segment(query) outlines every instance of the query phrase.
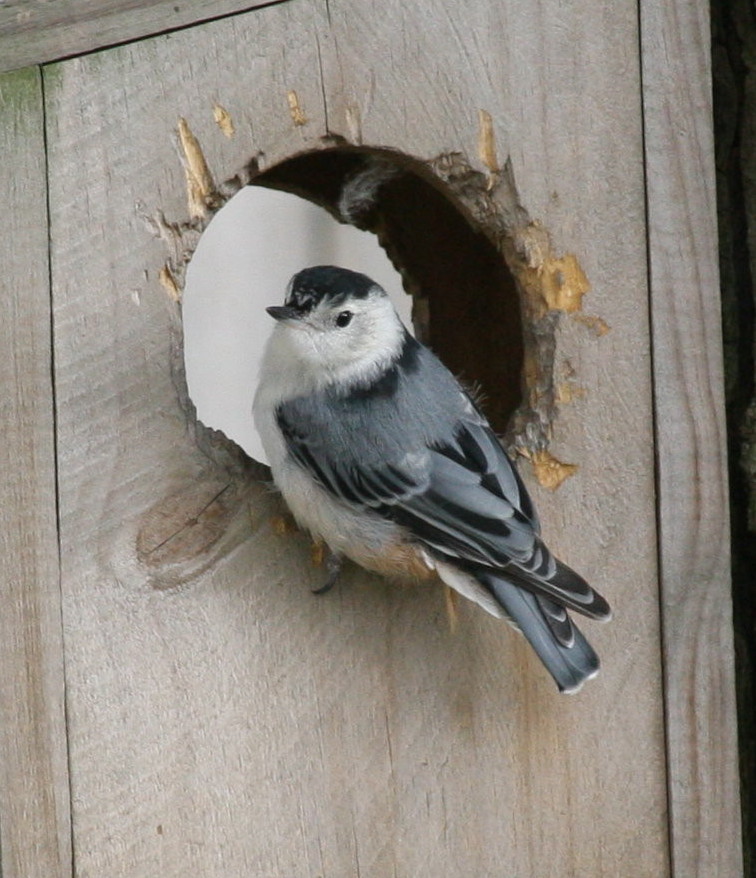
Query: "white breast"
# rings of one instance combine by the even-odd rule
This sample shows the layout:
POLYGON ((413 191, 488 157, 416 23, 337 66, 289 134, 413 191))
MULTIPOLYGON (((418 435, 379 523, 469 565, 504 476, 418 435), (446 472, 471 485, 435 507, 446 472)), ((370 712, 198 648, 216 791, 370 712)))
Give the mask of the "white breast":
POLYGON ((397 541, 399 529, 396 525, 367 510, 356 510, 334 497, 289 456, 284 438, 276 420, 276 410, 282 401, 303 392, 301 372, 294 376, 285 362, 276 362, 279 358, 272 356, 265 358, 253 409, 254 419, 276 484, 298 524, 312 534, 314 538, 323 540, 332 550, 364 563, 365 554, 380 553, 383 547, 397 541))

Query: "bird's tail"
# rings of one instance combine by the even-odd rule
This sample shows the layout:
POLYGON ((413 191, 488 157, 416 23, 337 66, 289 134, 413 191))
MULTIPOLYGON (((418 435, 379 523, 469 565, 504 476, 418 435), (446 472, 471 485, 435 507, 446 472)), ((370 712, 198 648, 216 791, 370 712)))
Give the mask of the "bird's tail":
POLYGON ((570 694, 578 691, 585 681, 596 675, 600 665, 598 656, 569 616, 564 608, 547 598, 536 595, 496 574, 485 572, 476 576, 493 594, 506 613, 530 643, 562 692, 570 694))

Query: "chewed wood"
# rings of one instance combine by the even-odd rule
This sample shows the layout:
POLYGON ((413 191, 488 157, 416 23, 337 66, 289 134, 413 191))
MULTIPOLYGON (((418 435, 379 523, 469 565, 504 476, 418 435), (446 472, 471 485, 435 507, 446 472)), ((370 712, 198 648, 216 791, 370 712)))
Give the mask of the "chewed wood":
POLYGON ((72 878, 69 797, 63 693, 63 656, 56 520, 55 460, 50 331, 48 256, 42 93, 39 73, 35 70, 0 77, 0 185, 4 218, 0 254, 3 275, 0 297, 0 383, 3 403, 2 438, 0 445, 0 533, 2 537, 2 608, 0 615, 0 865, 3 878, 72 878))

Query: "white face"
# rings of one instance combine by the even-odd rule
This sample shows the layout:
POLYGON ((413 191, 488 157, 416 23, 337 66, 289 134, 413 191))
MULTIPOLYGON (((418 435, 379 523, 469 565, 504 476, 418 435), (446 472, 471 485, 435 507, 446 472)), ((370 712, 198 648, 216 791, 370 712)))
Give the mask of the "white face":
POLYGON ((325 381, 360 381, 380 373, 399 353, 403 339, 402 325, 389 299, 380 288, 363 299, 350 299, 335 305, 326 300, 322 301, 309 313, 298 319, 280 320, 273 333, 277 345, 285 346, 289 357, 299 362, 301 368, 325 381))

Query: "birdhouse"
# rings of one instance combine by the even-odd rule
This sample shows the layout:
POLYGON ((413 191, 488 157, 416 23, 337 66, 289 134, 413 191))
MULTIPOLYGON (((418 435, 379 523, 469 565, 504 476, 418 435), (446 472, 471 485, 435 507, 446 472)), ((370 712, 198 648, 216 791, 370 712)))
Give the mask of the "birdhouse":
MULTIPOLYGON (((0 717, 0 827, 3 878, 198 876, 655 876, 741 876, 718 286, 706 4, 670 0, 641 7, 626 0, 557 4, 284 0, 279 2, 172 3, 42 4, 0 10, 0 111, 4 363, 2 697, 0 717), (418 337, 475 391, 535 501, 548 544, 611 601, 614 620, 583 627, 602 659, 601 673, 573 697, 560 695, 523 638, 436 583, 399 585, 351 565, 324 596, 322 550, 294 525, 262 459, 199 418, 185 381, 183 309, 193 258, 235 197, 250 190, 287 192, 373 237, 396 271, 394 294, 405 299, 418 337)), ((302 232, 294 225, 254 252, 275 266, 301 245, 302 232)), ((249 302, 282 303, 286 289, 249 284, 249 302)), ((263 305, 237 324, 257 351, 263 305)), ((252 383, 234 407, 251 411, 252 383)), ((244 231, 219 257, 245 248, 244 231)))

